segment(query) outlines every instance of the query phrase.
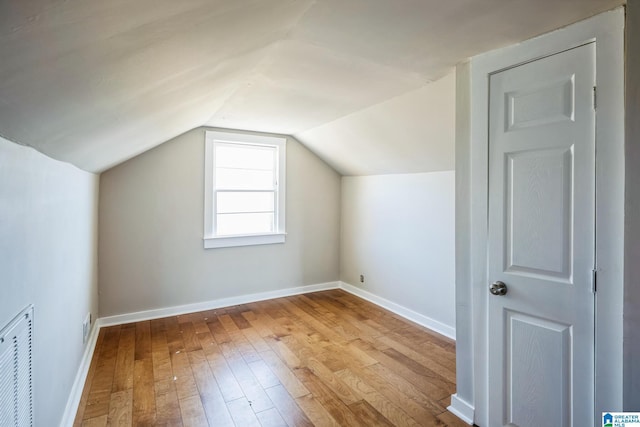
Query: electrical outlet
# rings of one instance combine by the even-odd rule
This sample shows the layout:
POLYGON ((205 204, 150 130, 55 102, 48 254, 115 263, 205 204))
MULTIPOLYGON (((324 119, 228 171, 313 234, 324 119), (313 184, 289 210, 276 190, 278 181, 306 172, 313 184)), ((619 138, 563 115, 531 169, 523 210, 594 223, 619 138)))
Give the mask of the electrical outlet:
POLYGON ((88 313, 84 321, 82 326, 83 334, 83 344, 86 344, 88 340, 91 327, 91 313, 88 313))
POLYGON ((360 282, 363 283, 364 283, 364 275, 361 274, 360 277, 360 282))

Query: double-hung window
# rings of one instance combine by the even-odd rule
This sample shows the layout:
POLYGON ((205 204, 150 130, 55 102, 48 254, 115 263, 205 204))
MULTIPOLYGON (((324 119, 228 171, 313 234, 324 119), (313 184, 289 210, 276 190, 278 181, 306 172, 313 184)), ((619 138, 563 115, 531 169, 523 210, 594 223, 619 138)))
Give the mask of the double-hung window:
POLYGON ((285 242, 285 195, 286 139, 281 137, 264 136, 214 131, 206 131, 205 143, 205 225, 204 248, 212 248, 279 243, 285 242))

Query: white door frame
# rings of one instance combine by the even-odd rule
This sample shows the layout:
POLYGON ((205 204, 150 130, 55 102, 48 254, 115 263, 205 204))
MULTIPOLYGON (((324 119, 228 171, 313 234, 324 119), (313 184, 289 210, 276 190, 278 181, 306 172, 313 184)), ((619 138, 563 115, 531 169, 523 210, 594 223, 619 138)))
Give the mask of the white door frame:
POLYGON ((488 427, 488 399, 491 395, 487 373, 487 306, 488 286, 487 267, 488 169, 489 77, 492 73, 591 42, 596 42, 596 74, 597 88, 596 137, 596 251, 598 274, 598 287, 596 295, 595 411, 622 411, 623 336, 624 178, 624 9, 622 7, 517 45, 473 57, 470 62, 470 113, 468 153, 459 153, 470 168, 467 183, 458 183, 459 196, 455 204, 469 220, 468 259, 457 260, 456 276, 469 278, 469 284, 457 282, 459 296, 461 291, 471 303, 471 316, 460 317, 456 327, 468 327, 472 334, 470 343, 458 343, 474 350, 472 355, 458 355, 458 362, 471 364, 472 379, 458 374, 459 390, 461 381, 471 381, 473 397, 454 395, 453 407, 461 402, 469 407, 473 420, 479 425, 488 427))

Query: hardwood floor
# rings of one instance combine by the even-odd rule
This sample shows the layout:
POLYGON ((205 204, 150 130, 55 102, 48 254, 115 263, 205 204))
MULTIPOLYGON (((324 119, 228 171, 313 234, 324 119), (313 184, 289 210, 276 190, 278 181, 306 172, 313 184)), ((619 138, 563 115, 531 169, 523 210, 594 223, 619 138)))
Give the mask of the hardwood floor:
POLYGON ((101 330, 75 422, 76 426, 282 426, 467 426, 446 410, 450 396, 455 390, 455 343, 341 290, 332 290, 105 328, 101 330))

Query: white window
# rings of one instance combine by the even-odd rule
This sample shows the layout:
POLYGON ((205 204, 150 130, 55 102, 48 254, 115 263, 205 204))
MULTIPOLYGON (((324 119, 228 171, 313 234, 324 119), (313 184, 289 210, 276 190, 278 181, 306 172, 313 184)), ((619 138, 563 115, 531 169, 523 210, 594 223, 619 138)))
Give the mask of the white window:
POLYGON ((205 152, 205 225, 204 247, 209 248, 284 243, 285 239, 285 188, 286 138, 272 137, 213 131, 206 131, 205 152))

